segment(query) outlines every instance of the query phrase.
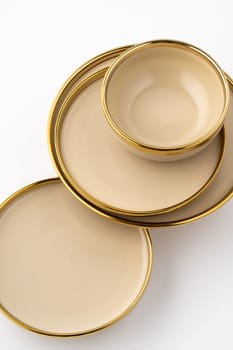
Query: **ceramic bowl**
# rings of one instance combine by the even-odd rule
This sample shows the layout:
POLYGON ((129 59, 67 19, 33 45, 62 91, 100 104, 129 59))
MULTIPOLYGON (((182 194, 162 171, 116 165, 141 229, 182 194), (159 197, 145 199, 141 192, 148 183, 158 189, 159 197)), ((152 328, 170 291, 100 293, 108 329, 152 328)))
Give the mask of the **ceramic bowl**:
POLYGON ((222 127, 229 106, 229 89, 227 80, 223 72, 216 62, 203 51, 195 47, 185 43, 167 40, 161 40, 137 45, 127 50, 116 59, 107 72, 103 81, 101 96, 103 109, 107 120, 111 127, 119 138, 129 149, 144 157, 160 161, 170 161, 184 158, 200 151, 215 137, 222 127))

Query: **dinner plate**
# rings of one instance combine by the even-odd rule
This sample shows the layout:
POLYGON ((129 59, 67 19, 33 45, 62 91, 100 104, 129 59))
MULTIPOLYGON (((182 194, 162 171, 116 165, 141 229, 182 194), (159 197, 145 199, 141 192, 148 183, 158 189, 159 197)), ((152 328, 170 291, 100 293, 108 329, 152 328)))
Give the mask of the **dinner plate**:
POLYGON ((88 78, 75 88, 65 100, 58 112, 52 115, 49 140, 55 165, 61 178, 69 189, 78 197, 82 196, 93 204, 104 210, 120 214, 125 214, 134 216, 141 215, 152 215, 156 213, 166 212, 186 204, 197 196, 210 184, 217 172, 221 163, 225 144, 224 131, 219 134, 210 146, 198 154, 183 160, 172 162, 157 162, 142 158, 128 151, 118 142, 105 120, 101 106, 100 95, 101 85, 106 69, 102 69, 88 78))
MULTIPOLYGON (((106 212, 97 207, 81 196, 80 199, 93 210, 107 218, 130 225, 133 225, 145 227, 153 227, 170 226, 188 223, 202 218, 218 209, 233 197, 233 122, 233 112, 231 107, 229 111, 229 115, 226 119, 225 128, 227 136, 226 139, 226 150, 220 170, 212 183, 207 190, 203 192, 201 196, 182 208, 166 214, 157 215, 149 217, 139 217, 135 218, 123 215, 119 216, 113 213, 106 212)), ((55 100, 51 110, 50 119, 50 123, 49 135, 53 130, 53 125, 51 121, 53 117, 58 111, 66 98, 82 80, 100 69, 108 67, 116 57, 131 46, 120 47, 103 53, 90 60, 74 72, 63 85, 55 100)), ((227 75, 230 86, 231 101, 232 101, 233 89, 233 80, 227 75)), ((232 102, 229 103, 232 107, 232 102)))
POLYGON ((110 325, 128 313, 143 294, 149 279, 152 261, 152 248, 148 230, 121 225, 106 219, 92 211, 71 195, 59 179, 49 179, 28 186, 15 193, 1 205, 0 240, 0 308, 8 316, 22 326, 30 330, 47 335, 66 336, 87 334, 101 329, 110 325))

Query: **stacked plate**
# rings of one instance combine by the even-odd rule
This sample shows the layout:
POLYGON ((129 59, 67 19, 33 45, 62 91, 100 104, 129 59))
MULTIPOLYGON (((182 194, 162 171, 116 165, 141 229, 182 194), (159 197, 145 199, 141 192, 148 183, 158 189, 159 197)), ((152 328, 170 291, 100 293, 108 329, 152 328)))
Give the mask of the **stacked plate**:
POLYGON ((233 194, 232 156, 233 142, 233 82, 220 68, 216 62, 201 50, 188 44, 166 40, 161 40, 129 47, 124 47, 101 54, 85 64, 74 73, 64 85, 55 100, 50 113, 48 140, 51 155, 59 178, 43 180, 19 190, 1 205, 0 242, 0 298, 1 308, 10 318, 28 329, 39 333, 60 336, 82 335, 99 330, 117 321, 129 312, 141 297, 149 281, 153 255, 148 227, 175 225, 190 222, 209 214, 229 200, 233 194))

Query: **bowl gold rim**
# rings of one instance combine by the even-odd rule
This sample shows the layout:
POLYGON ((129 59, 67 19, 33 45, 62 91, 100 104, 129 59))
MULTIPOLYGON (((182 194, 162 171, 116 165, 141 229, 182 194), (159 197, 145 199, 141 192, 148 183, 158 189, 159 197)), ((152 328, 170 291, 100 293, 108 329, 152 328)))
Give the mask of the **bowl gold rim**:
POLYGON ((121 138, 121 140, 139 151, 160 156, 169 156, 182 155, 197 149, 203 146, 209 142, 217 135, 223 125, 229 106, 229 88, 227 80, 223 71, 214 59, 208 54, 196 46, 181 41, 169 40, 156 40, 154 41, 147 42, 131 47, 118 56, 116 60, 112 63, 106 73, 102 84, 101 93, 101 100, 102 106, 106 120, 117 136, 121 138), (193 142, 188 143, 174 147, 159 147, 141 142, 141 141, 129 135, 122 129, 118 125, 113 118, 109 109, 107 101, 107 96, 108 86, 113 75, 118 68, 125 60, 136 52, 152 46, 155 47, 164 46, 180 48, 186 51, 190 51, 205 60, 215 71, 220 79, 224 95, 224 107, 220 115, 217 123, 206 133, 193 142))
MULTIPOLYGON (((35 327, 31 326, 17 318, 10 312, 0 303, 0 310, 12 321, 23 328, 33 332, 38 333, 44 335, 55 337, 73 337, 87 335, 104 329, 112 325, 124 317, 134 308, 141 298, 145 291, 148 285, 150 279, 154 257, 154 253, 152 247, 152 242, 149 229, 147 228, 143 228, 137 227, 143 233, 146 240, 147 249, 148 253, 148 259, 147 270, 145 276, 145 278, 139 291, 132 303, 120 314, 116 317, 102 325, 88 330, 84 332, 61 333, 51 332, 45 331, 35 327)), ((13 202, 16 199, 27 192, 39 187, 47 184, 58 183, 62 183, 60 178, 47 178, 30 184, 23 187, 18 190, 9 196, 4 202, 0 204, 0 212, 13 202)))
POLYGON ((78 198, 84 198, 95 206, 104 211, 114 213, 119 215, 138 216, 150 216, 169 212, 179 208, 189 203, 203 192, 211 183, 213 181, 219 170, 222 162, 225 150, 225 133, 224 126, 221 132, 221 152, 218 161, 209 178, 203 186, 198 191, 188 198, 183 201, 171 206, 165 208, 153 210, 143 211, 128 210, 110 205, 92 196, 77 183, 70 174, 63 160, 62 153, 60 149, 59 136, 61 123, 62 123, 65 113, 69 106, 78 95, 87 87, 92 83, 103 77, 108 68, 104 68, 88 77, 79 83, 65 99, 56 114, 52 113, 49 122, 49 138, 48 140, 51 158, 59 176, 67 188, 78 198))

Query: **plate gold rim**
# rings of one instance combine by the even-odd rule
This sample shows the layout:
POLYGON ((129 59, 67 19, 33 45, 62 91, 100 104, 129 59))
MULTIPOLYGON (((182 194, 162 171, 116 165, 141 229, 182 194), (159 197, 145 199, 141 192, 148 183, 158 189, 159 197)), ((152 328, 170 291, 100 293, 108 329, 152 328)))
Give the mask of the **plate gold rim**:
MULTIPOLYGON (((93 328, 88 330, 84 332, 60 333, 45 331, 32 326, 22 321, 16 317, 11 313, 0 303, 0 310, 12 321, 23 328, 33 332, 38 333, 44 335, 55 337, 73 337, 87 335, 104 329, 112 325, 124 317, 134 308, 141 298, 145 291, 148 285, 150 278, 154 258, 154 254, 152 248, 152 242, 148 228, 142 228, 138 227, 139 231, 143 233, 146 240, 147 249, 148 253, 148 258, 147 269, 144 280, 140 289, 137 295, 132 303, 120 314, 112 320, 98 327, 93 328)), ((4 202, 0 204, 0 212, 7 207, 12 204, 12 202, 20 196, 34 189, 44 185, 55 183, 62 183, 60 178, 48 178, 30 184, 26 186, 21 188, 8 197, 4 202)))

